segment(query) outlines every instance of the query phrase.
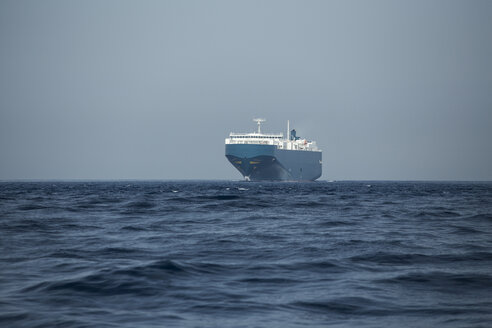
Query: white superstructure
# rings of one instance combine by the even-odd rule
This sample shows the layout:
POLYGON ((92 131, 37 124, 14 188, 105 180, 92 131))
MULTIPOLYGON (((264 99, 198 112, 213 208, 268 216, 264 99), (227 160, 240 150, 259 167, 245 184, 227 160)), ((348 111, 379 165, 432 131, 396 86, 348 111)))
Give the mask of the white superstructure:
MULTIPOLYGON (((246 144, 269 145, 274 145, 278 149, 312 151, 320 151, 317 146, 315 141, 308 141, 310 140, 295 137, 291 138, 284 138, 283 133, 277 134, 269 134, 261 133, 261 123, 266 121, 263 119, 253 119, 258 125, 258 131, 250 133, 235 133, 231 132, 228 138, 225 139, 225 144, 246 144)), ((286 129, 289 131, 289 121, 286 129)))

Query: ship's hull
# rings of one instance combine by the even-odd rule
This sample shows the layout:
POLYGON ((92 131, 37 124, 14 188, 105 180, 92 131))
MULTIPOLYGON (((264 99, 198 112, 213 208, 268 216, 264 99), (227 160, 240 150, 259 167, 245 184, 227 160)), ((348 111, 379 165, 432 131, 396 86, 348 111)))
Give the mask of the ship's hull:
POLYGON ((225 155, 234 167, 248 180, 272 180, 313 181, 320 177, 322 172, 321 153, 317 151, 289 150, 278 149, 273 145, 243 144, 226 144, 225 151, 225 155))

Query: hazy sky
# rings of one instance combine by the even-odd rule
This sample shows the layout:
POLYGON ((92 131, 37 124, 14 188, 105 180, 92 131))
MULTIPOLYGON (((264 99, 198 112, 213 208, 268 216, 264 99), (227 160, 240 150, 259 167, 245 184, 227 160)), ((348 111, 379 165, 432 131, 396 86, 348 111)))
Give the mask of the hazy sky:
POLYGON ((263 131, 284 132, 287 118, 300 135, 316 140, 323 151, 323 179, 400 179, 492 180, 492 1, 346 1, 232 1, 47 1, 1 1, 0 6, 0 179, 241 179, 240 175, 224 157, 224 140, 230 132, 248 132, 256 128, 251 119, 258 116, 267 118, 263 131))

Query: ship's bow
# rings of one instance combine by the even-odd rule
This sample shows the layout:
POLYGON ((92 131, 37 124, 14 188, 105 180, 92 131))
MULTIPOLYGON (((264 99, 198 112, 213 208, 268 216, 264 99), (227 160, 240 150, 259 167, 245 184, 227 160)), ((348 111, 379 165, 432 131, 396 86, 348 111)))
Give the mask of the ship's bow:
POLYGON ((278 162, 275 156, 275 145, 243 144, 226 144, 225 151, 225 155, 234 167, 248 180, 283 180, 288 179, 288 174, 282 166, 278 162))

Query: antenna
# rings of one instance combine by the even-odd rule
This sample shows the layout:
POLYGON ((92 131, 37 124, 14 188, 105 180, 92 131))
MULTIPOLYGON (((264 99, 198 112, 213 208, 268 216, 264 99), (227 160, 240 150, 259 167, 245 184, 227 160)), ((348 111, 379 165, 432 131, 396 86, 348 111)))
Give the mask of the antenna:
POLYGON ((290 141, 290 122, 288 119, 287 124, 287 131, 286 140, 289 141, 290 141))
POLYGON ((261 134, 261 123, 266 121, 266 119, 260 118, 256 118, 252 120, 255 122, 257 122, 258 126, 258 134, 261 134))

